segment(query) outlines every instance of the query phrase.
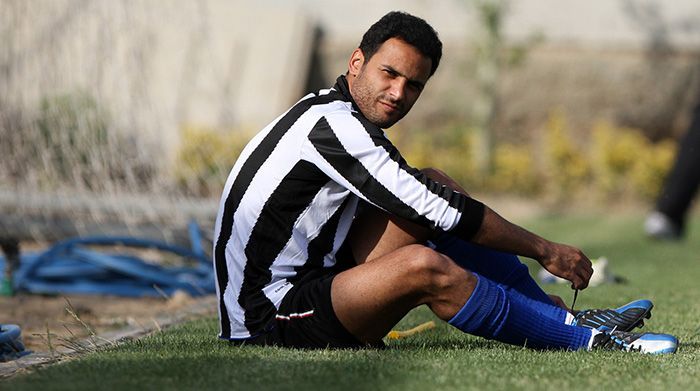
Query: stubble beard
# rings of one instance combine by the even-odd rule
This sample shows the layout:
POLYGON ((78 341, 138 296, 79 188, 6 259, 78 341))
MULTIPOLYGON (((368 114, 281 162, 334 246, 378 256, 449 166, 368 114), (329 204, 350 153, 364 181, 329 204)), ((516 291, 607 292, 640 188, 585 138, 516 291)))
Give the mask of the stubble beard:
POLYGON ((357 75, 353 84, 354 96, 355 102, 359 107, 364 117, 377 126, 384 129, 391 127, 393 125, 405 115, 405 113, 400 113, 399 117, 395 119, 379 112, 376 106, 379 100, 395 103, 389 99, 382 96, 377 96, 370 87, 369 83, 366 83, 362 73, 357 75))

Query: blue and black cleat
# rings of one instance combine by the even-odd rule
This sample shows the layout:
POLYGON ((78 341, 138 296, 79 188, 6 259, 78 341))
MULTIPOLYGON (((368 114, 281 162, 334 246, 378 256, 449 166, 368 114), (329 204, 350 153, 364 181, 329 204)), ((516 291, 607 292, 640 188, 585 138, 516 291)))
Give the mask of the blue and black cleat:
POLYGON ((572 325, 579 326, 601 330, 617 330, 627 332, 644 325, 644 319, 651 319, 651 310, 653 307, 653 302, 645 300, 636 300, 616 309, 596 309, 582 310, 575 315, 572 325))

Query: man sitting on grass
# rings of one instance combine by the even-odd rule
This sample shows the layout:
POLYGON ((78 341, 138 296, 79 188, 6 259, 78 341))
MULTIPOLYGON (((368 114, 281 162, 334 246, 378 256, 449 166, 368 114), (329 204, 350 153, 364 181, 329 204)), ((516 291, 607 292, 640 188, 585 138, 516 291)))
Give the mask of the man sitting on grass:
POLYGON ((533 258, 551 273, 571 281, 574 289, 585 289, 592 274, 591 262, 579 249, 549 241, 507 221, 473 197, 445 174, 435 169, 419 170, 409 166, 381 129, 390 127, 409 112, 438 66, 443 46, 434 30, 424 20, 401 12, 391 12, 372 25, 350 56, 347 73, 339 77, 334 87, 306 96, 257 134, 242 152, 226 182, 216 222, 214 252, 221 332, 219 337, 238 343, 308 348, 382 346, 382 337, 412 309, 425 303, 436 315, 463 332, 516 345, 540 349, 612 349, 653 353, 674 353, 678 340, 669 334, 629 333, 650 315, 652 304, 643 299, 614 310, 591 310, 573 314, 544 294, 516 255, 533 258))

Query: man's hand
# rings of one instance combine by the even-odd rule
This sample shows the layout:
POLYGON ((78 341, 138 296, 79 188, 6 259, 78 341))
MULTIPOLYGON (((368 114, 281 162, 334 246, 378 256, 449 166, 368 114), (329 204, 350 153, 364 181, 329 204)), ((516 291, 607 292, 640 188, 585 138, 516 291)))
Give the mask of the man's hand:
POLYGON ((572 289, 585 289, 588 285, 590 279, 593 272, 591 261, 585 256, 581 250, 567 245, 549 242, 549 245, 545 253, 545 256, 539 259, 540 264, 547 270, 553 274, 572 282, 572 289))

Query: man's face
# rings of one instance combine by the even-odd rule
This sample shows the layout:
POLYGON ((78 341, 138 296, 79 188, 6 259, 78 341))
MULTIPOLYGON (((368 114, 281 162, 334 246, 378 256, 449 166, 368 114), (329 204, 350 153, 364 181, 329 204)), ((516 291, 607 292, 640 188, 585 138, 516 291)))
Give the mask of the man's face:
POLYGON ((431 60, 422 54, 414 47, 396 38, 391 38, 383 43, 375 54, 368 61, 360 49, 356 49, 350 58, 348 74, 348 82, 351 94, 364 116, 373 123, 382 128, 388 128, 405 116, 410 110, 420 95, 430 76, 431 66, 431 60))

